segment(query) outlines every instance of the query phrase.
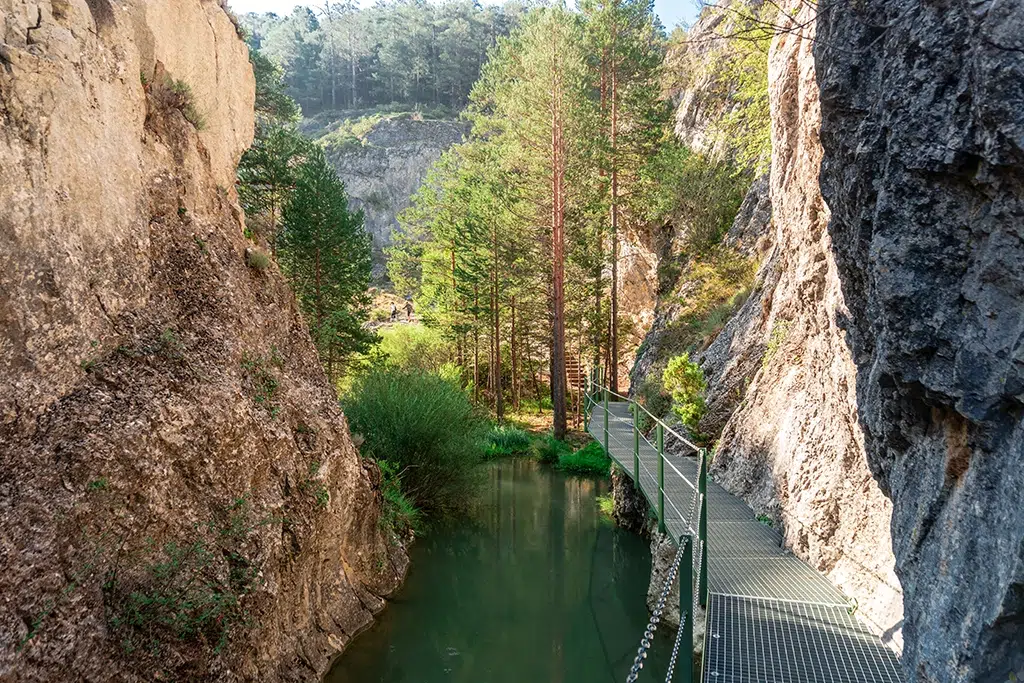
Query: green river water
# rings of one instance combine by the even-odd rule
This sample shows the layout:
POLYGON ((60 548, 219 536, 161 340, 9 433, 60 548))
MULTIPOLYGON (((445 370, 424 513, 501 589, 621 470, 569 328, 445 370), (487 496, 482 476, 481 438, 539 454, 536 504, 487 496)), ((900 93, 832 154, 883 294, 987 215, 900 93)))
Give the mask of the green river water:
MULTIPOLYGON (((648 617, 644 601, 650 570, 650 552, 643 539, 617 528, 599 513, 596 498, 607 493, 608 482, 563 475, 531 460, 503 460, 488 465, 488 482, 467 518, 433 530, 411 547, 411 569, 405 585, 389 604, 374 627, 356 638, 327 676, 324 683, 613 683, 625 680, 648 617)), ((664 680, 672 634, 660 633, 644 668, 643 680, 664 680)))

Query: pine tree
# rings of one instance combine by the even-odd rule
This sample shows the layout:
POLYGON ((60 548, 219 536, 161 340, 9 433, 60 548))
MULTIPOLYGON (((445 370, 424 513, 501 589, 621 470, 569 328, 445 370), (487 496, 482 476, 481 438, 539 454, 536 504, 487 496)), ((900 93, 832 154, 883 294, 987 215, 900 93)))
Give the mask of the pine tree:
POLYGON ((579 16, 563 7, 535 9, 511 37, 502 41, 486 66, 473 96, 479 135, 497 134, 502 136, 502 153, 514 168, 523 189, 524 201, 530 208, 533 225, 544 226, 544 238, 548 245, 550 269, 549 292, 551 329, 550 350, 550 370, 555 438, 564 438, 567 429, 565 308, 566 220, 571 200, 567 175, 577 142, 585 133, 579 125, 587 119, 586 73, 582 26, 579 16))
POLYGON ((296 174, 295 189, 284 209, 279 259, 292 284, 308 323, 311 334, 332 379, 348 357, 353 353, 366 351, 374 337, 361 327, 368 317, 369 298, 367 293, 371 272, 371 238, 364 230, 361 212, 350 212, 343 184, 319 147, 313 145, 296 174))

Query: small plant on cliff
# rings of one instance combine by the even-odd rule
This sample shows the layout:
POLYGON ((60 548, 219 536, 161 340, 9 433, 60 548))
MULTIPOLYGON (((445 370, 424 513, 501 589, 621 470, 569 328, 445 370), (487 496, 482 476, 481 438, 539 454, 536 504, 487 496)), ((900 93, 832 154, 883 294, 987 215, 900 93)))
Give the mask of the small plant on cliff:
POLYGON ((309 465, 307 476, 299 485, 299 490, 310 495, 314 498, 318 508, 325 510, 330 500, 330 493, 322 481, 318 479, 321 462, 315 461, 309 465))
POLYGON ((762 369, 766 368, 778 352, 788 335, 791 323, 790 321, 781 320, 774 323, 770 333, 769 338, 764 355, 762 359, 762 369))
POLYGON ((150 538, 140 552, 118 558, 102 586, 108 626, 126 652, 159 657, 167 644, 176 640, 198 642, 214 653, 222 650, 235 630, 248 626, 250 622, 243 601, 260 584, 261 566, 255 536, 257 530, 273 520, 255 520, 248 502, 243 496, 217 512, 215 518, 205 524, 197 524, 187 537, 159 545, 150 538))
POLYGON ((266 270, 271 265, 271 257, 264 250, 254 247, 250 247, 245 250, 246 263, 248 267, 261 272, 266 270))
POLYGON ((168 87, 173 94, 172 104, 181 111, 186 120, 190 122, 197 130, 204 130, 206 122, 205 118, 196 106, 194 95, 190 85, 184 81, 171 79, 168 84, 168 87))
POLYGON ((669 361, 662 378, 664 389, 672 396, 673 410, 687 428, 693 435, 698 435, 698 423, 706 411, 704 395, 706 383, 702 369, 696 363, 691 362, 686 352, 669 361))
POLYGON ((274 350, 269 358, 260 356, 251 356, 244 353, 241 365, 251 385, 254 401, 266 409, 272 418, 276 416, 280 409, 274 402, 279 385, 277 378, 270 369, 271 366, 281 367, 281 361, 274 350))
POLYGON ((381 471, 382 481, 383 506, 380 519, 381 528, 388 532, 394 540, 407 537, 410 533, 414 534, 421 529, 421 513, 402 491, 401 474, 396 464, 386 460, 381 460, 376 462, 381 471))

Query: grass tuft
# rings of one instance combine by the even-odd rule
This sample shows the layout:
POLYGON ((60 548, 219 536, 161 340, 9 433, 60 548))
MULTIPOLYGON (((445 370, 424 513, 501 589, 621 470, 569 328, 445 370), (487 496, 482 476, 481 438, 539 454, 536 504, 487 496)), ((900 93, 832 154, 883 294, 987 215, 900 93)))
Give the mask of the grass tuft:
POLYGON ((607 476, 610 472, 611 460, 597 441, 592 441, 584 447, 572 453, 561 455, 558 460, 558 469, 570 473, 584 475, 607 476))

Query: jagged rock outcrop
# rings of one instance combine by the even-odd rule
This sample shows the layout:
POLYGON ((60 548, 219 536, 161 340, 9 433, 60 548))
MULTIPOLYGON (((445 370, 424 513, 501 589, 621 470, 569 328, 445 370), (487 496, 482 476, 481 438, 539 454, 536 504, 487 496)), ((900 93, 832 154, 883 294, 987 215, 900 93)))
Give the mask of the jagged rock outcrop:
POLYGON ((871 471, 893 502, 892 528, 897 572, 906 591, 904 666, 908 682, 1003 681, 1024 678, 1024 274, 1024 6, 1020 2, 934 5, 917 1, 899 5, 869 0, 836 8, 818 19, 820 42, 814 47, 822 101, 822 191, 831 209, 831 247, 849 314, 840 319, 855 360, 856 399, 871 471))
MULTIPOLYGON (((769 53, 769 90, 772 125, 772 162, 769 177, 753 185, 726 241, 761 264, 748 296, 713 340, 697 356, 708 380, 707 411, 700 430, 718 438, 711 474, 728 489, 744 497, 758 513, 767 513, 784 534, 787 547, 821 571, 858 604, 858 613, 896 649, 901 646, 902 592, 894 571, 889 528, 892 506, 873 478, 867 462, 857 412, 854 365, 839 322, 848 316, 827 228, 829 212, 816 183, 822 154, 817 132, 820 118, 812 48, 814 41, 811 7, 792 2, 794 26, 810 22, 803 30, 779 32, 769 53)), ((659 316, 634 369, 634 383, 639 383, 655 364, 661 339, 683 309, 684 300, 659 306, 659 316)))
MULTIPOLYGON (((786 545, 824 574, 859 604, 859 614, 898 649, 902 610, 900 585, 894 574, 889 527, 891 505, 875 483, 868 468, 857 416, 853 363, 838 323, 847 313, 826 227, 829 213, 816 181, 822 153, 818 135, 820 114, 811 48, 814 42, 813 21, 807 29, 777 34, 769 54, 769 91, 772 119, 772 162, 770 180, 772 211, 772 247, 762 264, 756 289, 716 344, 729 346, 728 354, 720 354, 714 345, 702 356, 713 382, 712 397, 749 381, 738 406, 723 428, 711 472, 726 488, 741 495, 759 512, 769 513, 784 533, 786 545), (713 361, 724 355, 729 358, 719 371, 713 361)), ((809 6, 800 5, 795 26, 811 19, 809 6)))
POLYGON ((0 0, 0 385, 0 681, 137 681, 141 680, 276 681, 316 679, 353 635, 366 626, 404 573, 405 557, 379 530, 379 473, 361 462, 287 284, 272 265, 262 270, 246 266, 242 219, 233 189, 235 163, 252 138, 254 82, 245 47, 219 3, 205 0, 130 1, 0 0), (187 605, 146 603, 177 577, 175 566, 191 567, 198 584, 224 587, 204 593, 234 621, 200 622, 187 605), (174 626, 134 616, 138 614, 175 613, 174 626), (223 600, 241 594, 237 607, 223 600))
POLYGON ((461 142, 468 131, 468 124, 459 121, 407 118, 386 118, 374 125, 361 139, 361 144, 327 145, 327 154, 345 185, 354 207, 364 211, 365 228, 373 238, 375 278, 383 278, 384 249, 391 244, 391 234, 398 226, 397 215, 410 205, 412 196, 419 187, 431 165, 454 144, 461 142))

